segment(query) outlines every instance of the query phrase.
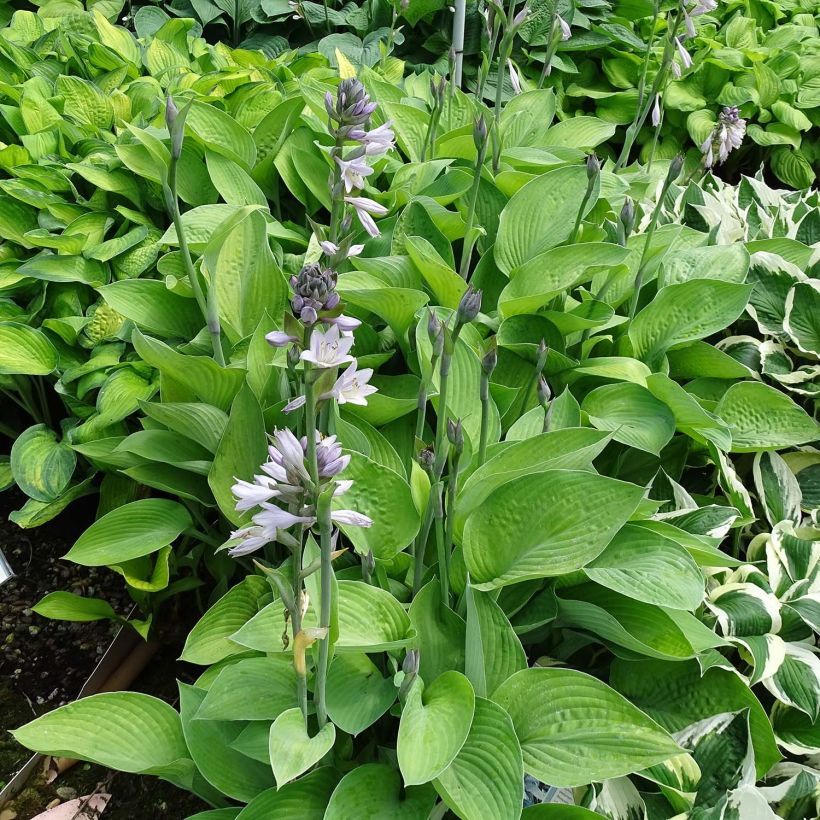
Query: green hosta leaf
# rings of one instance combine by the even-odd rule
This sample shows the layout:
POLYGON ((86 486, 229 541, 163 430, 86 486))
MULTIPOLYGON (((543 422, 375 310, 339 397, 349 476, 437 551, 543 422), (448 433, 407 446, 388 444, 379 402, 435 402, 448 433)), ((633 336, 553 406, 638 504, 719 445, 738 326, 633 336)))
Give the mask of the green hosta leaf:
POLYGON ((590 151, 613 136, 616 130, 616 126, 596 117, 580 116, 570 118, 551 126, 544 135, 543 143, 547 148, 557 146, 580 149, 586 151, 590 151))
POLYGON ((490 700, 476 697, 473 721, 466 741, 451 764, 434 782, 437 791, 458 816, 467 820, 482 820, 490 817, 494 820, 517 820, 521 814, 523 769, 521 749, 510 717, 502 708, 490 700))
POLYGON ((788 447, 808 443, 820 438, 820 425, 785 394, 776 389, 758 382, 745 381, 733 385, 727 390, 715 408, 715 413, 732 428, 732 452, 750 452, 788 447))
POLYGON ((191 130, 209 150, 219 153, 235 161, 245 168, 251 169, 256 161, 256 147, 251 136, 246 129, 227 113, 213 105, 195 101, 189 110, 186 122, 186 128, 191 130))
POLYGON ((489 593, 481 592, 468 585, 466 592, 467 610, 465 673, 472 684, 476 694, 481 697, 491 696, 500 685, 515 672, 527 667, 527 660, 524 650, 505 613, 489 593))
POLYGON ((373 521, 373 526, 365 528, 342 525, 342 529, 361 554, 372 552, 377 559, 389 560, 413 541, 420 525, 419 514, 413 502, 409 484, 391 469, 375 462, 361 454, 354 452, 342 478, 354 480, 352 488, 334 500, 334 508, 351 509, 369 516, 373 521))
POLYGON ((207 782, 224 795, 243 802, 248 802, 260 793, 274 785, 274 779, 269 765, 253 760, 232 748, 231 744, 243 728, 243 723, 236 721, 197 720, 196 715, 206 695, 205 690, 179 683, 181 717, 185 741, 195 764, 207 782))
POLYGON ((67 488, 76 467, 76 454, 67 444, 58 441, 55 433, 44 424, 40 424, 27 428, 12 444, 10 465, 13 477, 17 484, 24 493, 36 501, 49 502, 55 501, 67 488))
POLYGON ((597 820, 601 815, 579 806, 559 804, 540 804, 525 808, 521 816, 523 820, 597 820))
POLYGON ((426 783, 440 775, 452 762, 466 741, 473 717, 475 705, 475 693, 468 679, 456 671, 449 671, 441 675, 427 687, 419 677, 412 685, 403 708, 398 734, 397 751, 398 762, 405 785, 411 786, 426 783))
POLYGON ((117 616, 110 604, 102 599, 90 598, 68 592, 56 591, 46 595, 31 609, 39 615, 56 620, 62 620, 78 622, 88 622, 106 619, 116 620, 117 616))
POLYGON ((785 304, 785 317, 783 325, 786 332, 790 335, 801 351, 814 354, 820 356, 820 283, 816 280, 808 280, 794 285, 789 292, 785 304))
POLYGON ((69 487, 59 498, 51 502, 41 502, 31 499, 27 500, 21 509, 9 513, 8 519, 18 526, 25 529, 41 526, 54 518, 61 513, 74 501, 84 496, 89 495, 97 491, 93 484, 93 478, 90 477, 82 482, 69 487))
POLYGON ((583 569, 585 574, 596 583, 641 601, 661 606, 690 611, 696 609, 704 598, 704 578, 696 563, 684 548, 661 534, 627 524, 619 531, 600 555, 583 569))
POLYGON ((211 453, 188 438, 181 437, 168 430, 147 429, 130 434, 115 448, 115 453, 122 452, 129 453, 143 459, 164 463, 205 475, 211 464, 211 453))
POLYGON ((241 627, 259 611, 263 596, 270 593, 270 587, 263 578, 251 575, 232 588, 213 605, 197 623, 188 635, 181 657, 183 661, 203 665, 212 664, 232 655, 245 651, 244 647, 230 640, 230 636, 237 632, 241 627))
POLYGON ((168 402, 140 402, 140 409, 150 418, 160 423, 176 434, 183 436, 203 446, 211 453, 215 453, 229 420, 228 415, 220 409, 201 402, 178 403, 168 402))
POLYGON ((675 418, 667 405, 655 398, 649 390, 633 382, 600 386, 586 395, 581 406, 593 427, 611 432, 614 439, 635 448, 659 455, 661 450, 668 444, 675 432, 675 418))
POLYGON ((340 777, 332 767, 326 766, 315 770, 304 777, 279 789, 273 788, 262 793, 249 802, 237 817, 237 820, 269 820, 274 817, 278 820, 323 820, 328 803, 340 777))
POLYGON ((265 460, 267 440, 262 409, 250 386, 246 382, 239 391, 232 404, 228 423, 218 445, 208 477, 208 483, 224 516, 234 524, 240 524, 247 516, 236 511, 236 501, 230 490, 237 478, 249 480, 259 471, 259 465, 265 460))
POLYGON ((511 480, 531 473, 548 469, 587 469, 604 448, 610 439, 606 432, 578 427, 547 432, 511 445, 492 457, 469 477, 460 491, 457 502, 458 516, 464 517, 483 503, 498 487, 511 480))
POLYGON ((579 569, 598 556, 636 509, 644 493, 642 488, 620 481, 580 471, 549 470, 513 480, 503 485, 479 508, 468 517, 464 535, 465 561, 472 580, 479 589, 489 589, 527 579, 559 575, 579 569))
POLYGON ((196 714, 196 719, 221 720, 274 720, 286 710, 296 706, 296 676, 292 661, 288 658, 273 656, 244 659, 224 668, 211 685, 196 714))
POLYGON ((308 735, 305 725, 305 718, 298 707, 286 711, 279 715, 271 727, 269 745, 270 757, 278 788, 291 781, 320 761, 332 747, 336 736, 335 725, 329 721, 313 736, 308 735))
POLYGON ((355 736, 369 727, 389 709, 396 699, 397 691, 392 679, 383 677, 381 672, 365 653, 361 653, 335 654, 330 666, 327 683, 327 708, 330 719, 344 731, 355 736))
POLYGON ((168 290, 164 282, 146 279, 124 279, 98 289, 108 305, 146 331, 167 338, 193 339, 205 324, 195 300, 182 297, 168 290))
POLYGON ((443 259, 439 255, 431 244, 424 237, 408 236, 405 241, 406 252, 429 286, 437 300, 437 304, 453 309, 457 308, 459 302, 467 286, 466 281, 443 259))
POLYGON ((91 126, 100 129, 107 129, 111 126, 114 112, 110 99, 94 84, 79 77, 60 75, 56 82, 56 91, 64 100, 63 108, 64 114, 78 124, 91 126))
POLYGON ((433 680, 448 670, 464 671, 465 665, 466 624, 463 618, 443 603, 439 578, 433 578, 423 587, 413 599, 409 611, 411 622, 417 634, 416 642, 420 655, 420 664, 419 673, 424 680, 433 680))
POLYGON ((163 499, 142 499, 120 507, 105 515, 89 527, 75 543, 64 558, 85 566, 100 566, 117 563, 150 554, 171 543, 191 525, 191 518, 185 507, 174 501, 163 499))
POLYGON ((410 619, 405 610, 393 596, 385 590, 359 581, 339 580, 338 585, 338 602, 339 636, 335 646, 337 651, 364 651, 368 652, 387 651, 404 645, 409 637, 410 619))
POLYGON ((629 334, 636 355, 655 368, 667 350, 674 345, 699 339, 722 330, 738 318, 745 307, 752 289, 751 286, 715 280, 695 279, 661 288, 653 301, 637 314, 630 327, 629 334))
POLYGON ((690 248, 671 254, 663 259, 659 284, 663 286, 675 284, 696 279, 718 279, 724 282, 744 283, 749 269, 750 259, 749 254, 743 244, 739 243, 734 245, 710 246, 699 248, 690 248))
POLYGON ((671 732, 679 731, 695 722, 722 712, 748 708, 755 756, 755 767, 759 777, 766 773, 780 757, 767 715, 749 688, 735 672, 713 667, 702 673, 698 662, 674 663, 659 661, 631 662, 616 660, 612 667, 611 684, 671 732))
POLYGON ((12 322, 0 322, 0 374, 7 375, 19 374, 32 375, 47 375, 54 371, 58 363, 58 353, 45 334, 38 330, 29 326, 12 322))
POLYGON ((530 668, 515 674, 497 691, 494 700, 510 714, 522 748, 525 771, 552 785, 569 787, 632 773, 665 760, 679 753, 681 749, 659 725, 611 688, 591 676, 571 670, 550 668, 530 668))
POLYGON ((585 280, 592 277, 598 268, 608 268, 619 265, 631 252, 615 244, 591 242, 553 248, 538 254, 509 272, 510 282, 504 288, 498 302, 500 314, 504 317, 535 312, 546 304, 557 294, 576 286, 585 280))
POLYGON ((118 692, 93 695, 58 708, 14 731, 15 739, 24 746, 40 753, 85 760, 126 772, 162 775, 164 770, 188 755, 179 714, 165 702, 141 693, 118 692))
POLYGON ((348 820, 355 817, 366 817, 370 820, 426 820, 436 800, 435 791, 431 785, 404 787, 399 772, 384 764, 369 763, 354 768, 342 779, 330 799, 323 820, 348 820))
POLYGON ((816 177, 815 173, 810 162, 802 152, 791 147, 784 146, 774 150, 770 155, 770 161, 771 169, 778 178, 787 184, 798 189, 803 189, 812 185, 816 177))
MULTIPOLYGON (((514 195, 501 213, 494 253, 495 262, 503 273, 509 274, 527 261, 564 241, 569 237, 585 196, 587 185, 586 169, 581 166, 569 166, 551 171, 532 180, 514 195)), ((597 189, 583 207, 588 212, 597 201, 597 189)))

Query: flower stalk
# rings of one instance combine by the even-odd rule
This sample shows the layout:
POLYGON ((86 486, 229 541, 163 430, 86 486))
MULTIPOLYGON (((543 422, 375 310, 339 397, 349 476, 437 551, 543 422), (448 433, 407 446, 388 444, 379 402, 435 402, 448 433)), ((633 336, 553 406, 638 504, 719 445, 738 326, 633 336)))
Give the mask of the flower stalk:
POLYGON ((477 152, 474 174, 468 202, 468 209, 465 233, 459 270, 461 277, 466 280, 469 278, 469 268, 473 249, 478 235, 474 228, 477 203, 482 171, 487 151, 487 126, 483 115, 474 123, 473 137, 477 152))
POLYGON ((327 630, 326 636, 319 643, 319 655, 316 672, 316 687, 315 694, 317 717, 320 729, 327 721, 326 687, 331 641, 330 628, 332 601, 332 583, 334 574, 332 566, 332 536, 331 503, 334 491, 334 483, 330 482, 320 494, 317 501, 317 516, 320 538, 320 629, 327 630))

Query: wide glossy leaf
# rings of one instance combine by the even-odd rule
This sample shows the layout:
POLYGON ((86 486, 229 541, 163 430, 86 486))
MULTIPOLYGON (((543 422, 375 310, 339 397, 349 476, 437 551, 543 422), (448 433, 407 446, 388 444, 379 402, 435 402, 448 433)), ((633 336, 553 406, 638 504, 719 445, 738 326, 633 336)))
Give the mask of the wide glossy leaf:
POLYGON ((244 647, 231 641, 230 637, 258 612, 263 596, 270 593, 270 587, 263 578, 251 575, 232 588, 215 603, 200 619, 189 634, 181 655, 181 659, 190 663, 205 665, 212 664, 232 655, 246 651, 244 647))
POLYGON ((465 673, 479 697, 490 697, 505 680, 528 665, 524 650, 505 613, 489 593, 477 590, 468 585, 465 595, 467 604, 465 673))
POLYGON ((385 590, 359 581, 339 580, 338 585, 338 602, 339 636, 335 646, 337 651, 364 651, 369 652, 384 651, 404 645, 410 636, 410 620, 405 610, 392 595, 385 590))
POLYGON ((753 286, 708 279, 695 279, 661 288, 651 303, 641 310, 631 323, 629 334, 636 355, 655 369, 666 352, 670 347, 684 342, 698 340, 724 329, 739 317, 745 307, 753 286))
POLYGON ((493 701, 476 697, 473 720, 467 739, 453 762, 434 782, 437 791, 458 816, 467 820, 482 820, 489 818, 500 820, 517 820, 521 815, 523 768, 521 749, 510 716, 493 701))
POLYGON ((62 620, 78 622, 89 622, 104 619, 116 619, 116 614, 108 602, 99 598, 87 597, 64 591, 55 591, 44 596, 37 604, 33 606, 32 610, 41 616, 57 620, 62 620))
POLYGON ((516 479, 501 486, 482 506, 471 513, 465 526, 463 547, 466 565, 474 584, 480 589, 489 589, 527 579, 559 575, 579 569, 597 557, 636 509, 644 493, 641 487, 586 472, 565 470, 549 470, 516 479))
POLYGON ((472 721, 475 707, 475 694, 469 680, 459 672, 450 671, 441 675, 428 686, 418 677, 412 685, 403 706, 397 741, 397 752, 398 762, 405 785, 409 786, 427 783, 441 774, 452 762, 466 741, 472 721))
POLYGON ((530 668, 517 673, 501 686, 493 699, 511 715, 522 748, 525 771, 552 785, 568 787, 628 774, 658 763, 680 752, 680 748, 660 726, 614 690, 589 675, 572 670, 552 668, 530 668))
POLYGON ((278 820, 323 820, 328 803, 339 778, 338 773, 328 765, 317 769, 304 777, 279 789, 273 788, 258 795, 237 815, 237 820, 269 820, 274 817, 278 820))
POLYGON ((819 288, 820 284, 816 279, 805 282, 797 283, 790 291, 786 300, 786 313, 784 323, 784 328, 803 352, 820 355, 820 292, 819 288))
POLYGON ((414 597, 408 612, 412 625, 417 634, 415 641, 420 653, 419 673, 424 680, 433 680, 448 670, 464 671, 465 657, 466 624, 463 618, 442 602, 441 585, 438 578, 432 578, 414 597))
POLYGON ((724 282, 744 283, 749 269, 750 260, 749 253, 741 242, 733 245, 719 245, 691 248, 669 255, 663 259, 661 273, 659 277, 659 286, 666 286, 696 279, 718 279, 724 282))
POLYGON ((288 710, 279 715, 270 728, 269 748, 271 763, 278 788, 291 781, 320 761, 332 747, 336 736, 335 725, 331 722, 326 723, 315 735, 309 735, 305 725, 305 719, 300 709, 296 707, 288 710))
POLYGON ((623 594, 651 604, 689 611, 696 609, 704 598, 704 578, 699 568, 686 550, 674 541, 654 532, 627 524, 615 536, 600 555, 584 568, 584 573, 595 582, 623 594))
POLYGON ((211 452, 215 453, 228 422, 228 415, 218 408, 199 402, 140 402, 140 409, 150 418, 162 424, 170 430, 201 445, 211 452))
POLYGON ((382 673, 365 653, 361 653, 335 654, 329 669, 327 685, 327 708, 330 719, 344 731, 355 736, 370 726, 391 707, 397 697, 397 690, 392 679, 383 677, 382 673))
POLYGON ((584 397, 581 408, 588 416, 591 424, 599 429, 611 432, 614 439, 635 448, 659 455, 661 450, 668 444, 675 432, 675 417, 667 405, 655 398, 649 390, 637 384, 626 382, 604 385, 593 390, 584 397))
POLYGON ((179 683, 182 724, 186 744, 195 763, 205 780, 221 793, 241 802, 248 802, 260 793, 274 785, 274 778, 269 766, 251 759, 232 748, 231 744, 242 729, 243 723, 235 721, 196 720, 196 714, 206 694, 205 690, 179 683))
POLYGON ((751 452, 789 447, 814 441, 820 437, 820 425, 789 397, 781 391, 759 382, 746 381, 732 385, 717 404, 714 412, 732 428, 732 452, 751 452))
POLYGON ((365 528, 342 525, 342 529, 361 554, 372 552, 376 558, 386 560, 391 558, 411 543, 420 526, 419 514, 413 503, 409 484, 391 469, 375 462, 361 454, 354 452, 342 478, 353 480, 352 488, 333 502, 336 508, 353 509, 373 519, 373 526, 365 528))
MULTIPOLYGON (((567 166, 544 174, 530 181, 514 195, 501 213, 494 251, 495 262, 503 273, 507 274, 537 255, 561 243, 569 237, 585 197, 587 186, 586 169, 582 166, 567 166)), ((585 203, 585 211, 590 211, 597 198, 597 190, 585 203)))
POLYGON ((223 720, 274 720, 284 711, 296 706, 296 676, 292 661, 288 658, 272 656, 244 659, 225 667, 210 686, 206 695, 196 714, 196 719, 223 720))
POLYGON ((154 498, 135 501, 111 511, 95 522, 78 539, 67 554, 66 559, 85 566, 99 566, 118 563, 150 554, 171 543, 191 525, 191 518, 185 507, 175 501, 154 498))
POLYGON ((108 305, 121 314, 132 321, 141 329, 165 338, 180 338, 187 341, 194 338, 204 325, 204 320, 195 300, 191 298, 184 298, 169 290, 163 281, 144 279, 124 279, 98 289, 108 305))
POLYGON ((32 375, 46 375, 54 371, 58 362, 58 355, 56 349, 43 332, 29 326, 12 322, 0 322, 0 374, 7 375, 19 374, 32 375))
POLYGON ((85 760, 126 772, 161 775, 164 768, 188 756, 179 714, 163 700, 140 693, 116 692, 90 696, 58 708, 13 731, 15 739, 24 746, 40 753, 85 760))
POLYGON ((56 500, 67 488, 76 467, 76 454, 68 445, 57 440, 56 434, 43 423, 28 428, 16 438, 12 446, 10 464, 13 477, 19 488, 27 495, 36 501, 49 502, 56 500))
POLYGON ((436 800, 435 789, 429 784, 405 788, 398 771, 384 764, 368 763, 354 768, 344 776, 332 794, 323 820, 348 820, 355 817, 366 817, 370 820, 426 820, 436 800))

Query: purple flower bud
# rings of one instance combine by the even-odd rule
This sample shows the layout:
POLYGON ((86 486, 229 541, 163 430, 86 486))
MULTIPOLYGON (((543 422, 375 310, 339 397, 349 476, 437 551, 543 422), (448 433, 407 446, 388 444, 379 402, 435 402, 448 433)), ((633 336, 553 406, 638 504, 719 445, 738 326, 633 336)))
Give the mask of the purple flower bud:
POLYGON ((455 422, 448 418, 447 425, 447 434, 448 440, 453 447, 457 455, 460 455, 463 451, 464 444, 463 429, 460 419, 455 422))
POLYGON ((479 118, 475 121, 473 131, 473 138, 476 149, 480 152, 482 147, 486 142, 488 131, 485 119, 482 113, 479 118))
POLYGON ((600 172, 601 164, 595 153, 593 153, 587 156, 586 167, 588 180, 593 180, 600 172))
POLYGON ((474 289, 470 284, 460 300, 456 313, 456 325, 463 325, 473 321, 478 315, 481 309, 482 291, 474 289))
POLYGON ((404 671, 405 675, 414 677, 418 674, 420 661, 420 654, 418 649, 412 649, 407 651, 406 655, 402 664, 402 670, 404 671))
POLYGON ((677 179, 683 167, 684 161, 683 155, 677 154, 670 163, 665 184, 669 185, 677 179))
POLYGON ((546 406, 551 397, 551 391, 545 377, 541 375, 538 382, 537 392, 539 401, 542 406, 546 406))
POLYGON ((498 359, 497 352, 497 347, 494 341, 482 359, 481 364, 483 372, 489 377, 496 368, 498 359))
POLYGON ((619 218, 623 227, 625 238, 627 238, 631 233, 634 227, 635 219, 635 210, 633 202, 630 198, 626 198, 622 207, 619 218))

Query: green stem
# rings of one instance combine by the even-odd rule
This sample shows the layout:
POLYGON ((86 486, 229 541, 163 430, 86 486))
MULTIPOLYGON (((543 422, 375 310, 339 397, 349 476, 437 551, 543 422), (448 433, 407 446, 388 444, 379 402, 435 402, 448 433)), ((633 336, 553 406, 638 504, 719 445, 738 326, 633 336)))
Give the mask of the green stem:
POLYGON ((493 29, 489 44, 487 55, 486 68, 483 68, 480 74, 479 82, 477 92, 477 98, 480 104, 483 99, 484 88, 487 80, 498 40, 498 35, 500 28, 498 16, 496 14, 493 19, 493 29))
POLYGON ((545 53, 544 64, 539 78, 538 87, 540 90, 543 86, 550 69, 551 64, 560 36, 556 26, 555 5, 551 15, 549 28, 550 34, 550 38, 547 44, 547 49, 545 53))
POLYGON ((168 175, 168 181, 165 187, 166 206, 169 212, 173 222, 187 275, 196 300, 207 326, 212 343, 214 360, 223 367, 225 363, 221 342, 221 335, 220 324, 218 315, 211 312, 215 307, 215 303, 212 299, 210 305, 203 290, 197 274, 189 248, 179 206, 177 194, 177 171, 178 159, 172 155, 170 161, 168 175))
POLYGON ((468 280, 469 266, 475 241, 473 234, 477 201, 483 165, 486 157, 487 145, 487 140, 485 139, 478 150, 473 181, 469 197, 468 208, 468 213, 459 272, 462 278, 468 280))
POLYGON ((435 509, 434 500, 434 494, 437 481, 432 482, 428 502, 419 532, 415 540, 413 548, 414 564, 413 597, 417 594, 421 587, 425 566, 424 562, 426 546, 434 516, 435 509))
POLYGON ((442 482, 438 481, 435 485, 435 490, 431 495, 431 500, 435 502, 434 514, 437 552, 442 599, 444 605, 449 607, 449 552, 446 541, 444 529, 443 492, 442 482))
POLYGON ((574 244, 577 238, 585 211, 587 205, 594 189, 595 177, 592 177, 588 182, 584 197, 577 213, 574 225, 568 244, 574 244))
POLYGON ((318 666, 317 664, 315 698, 318 722, 320 729, 327 721, 326 688, 330 649, 330 629, 332 598, 332 581, 333 577, 332 558, 332 540, 331 503, 333 488, 332 482, 320 496, 317 506, 317 515, 320 532, 320 628, 327 630, 325 637, 320 640, 318 666))
MULTIPOLYGON (((486 461, 486 452, 488 440, 490 413, 489 376, 482 371, 480 385, 481 416, 480 435, 478 455, 478 468, 486 461)), ((448 525, 451 513, 448 505, 448 525)))

